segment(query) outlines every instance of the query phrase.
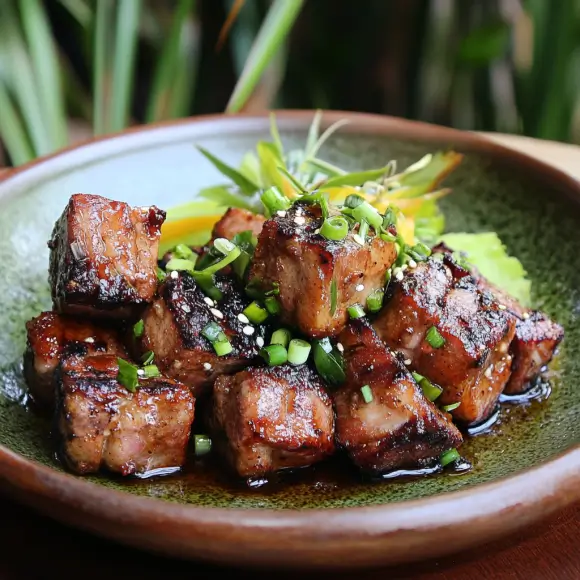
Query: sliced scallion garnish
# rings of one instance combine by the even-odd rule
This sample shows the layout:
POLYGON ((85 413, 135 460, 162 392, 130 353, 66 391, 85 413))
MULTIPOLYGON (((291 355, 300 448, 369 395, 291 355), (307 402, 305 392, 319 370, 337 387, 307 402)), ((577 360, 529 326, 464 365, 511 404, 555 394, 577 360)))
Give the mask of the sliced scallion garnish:
POLYGON ((329 240, 336 241, 342 240, 347 236, 349 229, 347 220, 340 216, 337 216, 325 219, 320 229, 320 235, 329 240))
POLYGON ((287 348, 289 343, 291 339, 291 334, 289 330, 281 328, 273 332, 270 342, 272 344, 276 344, 281 345, 285 348, 287 348))
POLYGON ((213 321, 209 323, 202 329, 201 334, 206 338, 212 343, 217 340, 219 335, 222 331, 221 327, 217 323, 213 321))
POLYGON ((165 280, 166 276, 166 274, 161 268, 157 267, 156 273, 158 282, 162 282, 165 280))
POLYGON ((270 296, 265 298, 264 304, 268 313, 274 316, 280 314, 281 308, 280 304, 274 296, 270 296))
POLYGON ((347 311, 350 317, 350 318, 355 319, 361 318, 365 316, 365 312, 363 308, 360 304, 356 304, 347 308, 347 311))
POLYGON ((194 451, 196 456, 199 457, 206 455, 211 451, 212 446, 212 442, 211 438, 207 435, 203 434, 195 434, 194 439, 194 451))
POLYGON ((382 226, 383 218, 380 214, 377 209, 372 206, 368 202, 364 201, 352 210, 352 217, 360 223, 363 219, 378 232, 382 226))
POLYGON ((177 271, 181 271, 194 272, 195 265, 193 261, 186 259, 177 258, 173 257, 175 258, 170 259, 166 266, 166 272, 177 271))
POLYGON ((121 384, 130 392, 135 392, 138 385, 138 367, 135 365, 121 358, 117 358, 118 370, 117 380, 121 384))
POLYGON ((346 198, 344 202, 344 205, 349 208, 353 209, 364 202, 365 201, 363 197, 359 195, 353 194, 349 194, 346 198))
POLYGON ((173 257, 180 259, 184 259, 194 261, 195 257, 193 250, 184 244, 177 244, 172 251, 173 257))
POLYGON ((372 391, 369 385, 364 385, 364 386, 360 388, 363 399, 367 404, 372 402, 373 400, 373 396, 372 391))
POLYGON ((212 344, 215 351, 218 356, 224 356, 232 352, 233 348, 231 344, 226 335, 221 331, 217 338, 212 344))
POLYGON ((382 308, 384 297, 384 291, 381 289, 377 289, 367 297, 366 302, 367 308, 369 312, 374 313, 378 312, 382 308))
POLYGON ((452 449, 443 453, 440 457, 440 462, 442 467, 444 467, 451 463, 452 463, 460 459, 460 455, 457 449, 452 449))
POLYGON ((277 211, 286 211, 291 207, 292 203, 285 195, 283 195, 277 187, 272 186, 261 195, 261 200, 270 215, 274 215, 277 211))
POLYGON ((332 385, 337 386, 343 383, 346 377, 343 367, 343 362, 342 357, 338 351, 334 350, 328 338, 313 341, 312 345, 314 361, 317 371, 324 380, 332 385))
POLYGON ((259 304, 258 302, 254 301, 243 310, 243 314, 254 324, 259 324, 265 321, 268 317, 268 311, 259 304))
POLYGON ((443 337, 439 332, 435 326, 431 326, 428 330, 425 336, 426 341, 428 342, 431 347, 437 349, 443 347, 445 343, 445 339, 443 337))
POLYGON ((303 364, 307 361, 311 349, 311 345, 307 342, 303 340, 299 339, 292 339, 289 344, 288 349, 288 362, 294 365, 298 365, 303 364))
POLYGON ((142 319, 133 325, 133 333, 136 338, 140 338, 143 334, 144 330, 144 322, 142 319))
POLYGON ((150 350, 143 354, 141 358, 142 364, 145 365, 151 365, 154 359, 154 352, 150 350))
POLYGON ((450 412, 458 408, 461 404, 461 402, 457 402, 455 403, 454 403, 447 405, 441 407, 443 411, 450 412))
POLYGON ((280 365, 286 363, 288 359, 288 355, 287 351, 285 347, 279 344, 272 344, 262 348, 259 353, 264 359, 269 366, 275 366, 280 365))
POLYGON ((149 364, 144 366, 143 367, 143 378, 147 378, 145 379, 159 377, 161 373, 160 372, 157 366, 153 364, 149 364))

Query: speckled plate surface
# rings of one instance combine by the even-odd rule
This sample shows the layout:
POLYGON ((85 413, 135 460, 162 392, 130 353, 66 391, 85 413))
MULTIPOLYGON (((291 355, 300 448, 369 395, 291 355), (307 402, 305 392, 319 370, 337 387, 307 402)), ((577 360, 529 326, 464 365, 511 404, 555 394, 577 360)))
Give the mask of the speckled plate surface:
MULTIPOLYGON (((376 167, 393 157, 403 164, 439 148, 452 147, 467 154, 463 163, 447 182, 455 191, 442 202, 449 231, 497 231, 511 253, 521 259, 533 282, 533 302, 565 326, 566 337, 553 369, 553 391, 547 400, 522 406, 503 405, 500 419, 490 434, 467 440, 461 451, 473 464, 473 470, 461 476, 441 475, 420 479, 358 484, 354 478, 336 480, 322 472, 270 490, 244 490, 222 478, 206 477, 200 465, 184 476, 131 482, 95 477, 78 478, 64 473, 54 458, 48 423, 27 410, 21 370, 25 321, 50 305, 47 283, 48 238, 53 224, 73 192, 96 193, 138 205, 156 204, 164 209, 194 198, 200 187, 224 181, 192 145, 201 144, 235 166, 257 140, 269 137, 267 117, 217 116, 131 131, 83 145, 20 169, 0 182, 0 258, 3 268, 0 284, 2 300, 0 334, 0 485, 20 499, 61 520, 128 543, 186 557, 201 557, 233 563, 290 566, 356 566, 410 560, 444 553, 498 537, 580 499, 580 358, 579 302, 580 292, 580 186, 576 181, 543 164, 469 133, 379 116, 335 112, 324 114, 324 126, 344 116, 352 120, 322 149, 321 157, 350 169, 376 167)), ((313 112, 279 112, 278 119, 283 140, 291 146, 304 141, 313 112)))

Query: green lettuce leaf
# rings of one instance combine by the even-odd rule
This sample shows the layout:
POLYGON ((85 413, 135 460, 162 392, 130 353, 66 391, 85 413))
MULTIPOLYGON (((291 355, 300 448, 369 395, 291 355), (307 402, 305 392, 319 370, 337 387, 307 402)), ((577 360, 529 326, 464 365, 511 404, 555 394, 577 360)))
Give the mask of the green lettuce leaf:
POLYGON ((508 255, 505 247, 495 232, 485 232, 476 234, 462 233, 449 233, 442 236, 441 241, 454 250, 465 253, 467 262, 476 267, 482 275, 492 283, 518 300, 524 306, 528 308, 531 304, 531 282, 527 278, 527 273, 521 263, 517 258, 508 255))

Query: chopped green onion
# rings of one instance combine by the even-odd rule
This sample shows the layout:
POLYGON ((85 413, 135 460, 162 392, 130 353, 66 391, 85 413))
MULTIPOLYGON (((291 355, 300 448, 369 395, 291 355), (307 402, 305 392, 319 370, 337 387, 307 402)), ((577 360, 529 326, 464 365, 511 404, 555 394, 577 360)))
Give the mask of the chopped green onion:
POLYGON ((382 307, 384 298, 384 291, 381 289, 377 289, 367 297, 366 302, 367 308, 371 313, 375 313, 379 311, 382 307))
POLYGON ((360 223, 359 228, 357 233, 354 237, 357 242, 361 245, 364 245, 366 242, 366 238, 368 234, 369 227, 369 223, 363 219, 360 223))
POLYGON ((224 255, 228 255, 236 248, 235 244, 225 238, 218 238, 213 241, 214 246, 220 253, 224 255))
POLYGON ((347 196, 344 202, 344 205, 349 208, 353 209, 357 207, 365 201, 364 198, 359 195, 353 194, 347 196))
POLYGON ((431 347, 436 349, 440 348, 445 345, 445 340, 439 332, 435 326, 431 326, 427 332, 425 337, 427 341, 431 347))
POLYGON ((232 352, 233 348, 231 344, 224 333, 222 331, 218 336, 217 340, 212 343, 213 348, 218 356, 224 356, 232 352))
POLYGON ((142 370, 143 370, 143 374, 144 378, 151 378, 158 377, 160 376, 160 372, 157 366, 152 364, 148 364, 150 365, 145 365, 142 370))
POLYGON ((242 280, 244 279, 247 269, 250 264, 251 260, 251 256, 244 250, 242 250, 239 257, 233 262, 233 269, 235 274, 242 280))
MULTIPOLYGON (((221 239, 231 245, 231 248, 223 258, 217 262, 201 270, 194 272, 194 276, 198 277, 199 275, 206 276, 212 275, 220 270, 238 258, 241 253, 241 249, 225 239, 221 239)), ((219 250, 221 252, 230 247, 222 243, 219 250)))
POLYGON ((329 339, 326 338, 313 341, 313 358, 317 371, 324 380, 332 385, 338 386, 344 382, 346 377, 343 366, 343 360, 341 354, 337 351, 333 349, 329 339))
POLYGON ((337 303, 337 284, 334 278, 333 278, 331 282, 330 289, 330 313, 333 317, 336 311, 337 303))
POLYGON ((415 381, 419 384, 425 377, 422 375, 416 372, 412 372, 412 375, 415 381))
POLYGON ((454 410, 460 406, 461 402, 458 402, 451 404, 443 406, 442 405, 442 410, 447 411, 445 412, 450 412, 454 410))
POLYGON ((287 348, 289 343, 291 339, 291 334, 289 330, 281 328, 273 332, 270 342, 273 345, 278 344, 276 345, 281 345, 285 348, 287 348))
POLYGON ((365 220, 378 232, 382 225, 383 219, 379 212, 371 205, 365 201, 352 210, 352 217, 359 222, 365 220))
POLYGON ((254 301, 243 310, 243 314, 254 324, 259 324, 265 321, 268 317, 268 311, 264 308, 259 305, 258 302, 254 301))
POLYGON ((195 434, 194 439, 194 452, 197 457, 200 457, 210 453, 212 446, 212 441, 210 437, 206 435, 202 434, 195 434))
POLYGON ((340 216, 325 219, 320 229, 320 235, 329 240, 336 241, 342 240, 347 236, 349 229, 347 220, 340 216))
POLYGON ((369 385, 365 385, 360 389, 364 400, 367 404, 372 402, 373 400, 373 396, 372 391, 369 385))
POLYGON ((443 453, 440 457, 440 462, 442 467, 443 467, 460 459, 460 455, 457 449, 452 449, 443 453))
POLYGON ((138 367, 121 358, 117 358, 118 370, 117 380, 121 384, 130 392, 135 392, 138 385, 138 367))
POLYGON ((390 206, 386 211, 383 218, 383 228, 388 231, 389 227, 393 226, 397 224, 397 218, 396 214, 390 206))
POLYGON ((292 339, 289 344, 288 351, 288 360, 291 364, 296 365, 304 364, 307 360, 311 349, 311 345, 307 342, 303 340, 299 339, 292 339))
POLYGON ((144 354, 141 358, 142 364, 145 365, 149 365, 153 362, 154 358, 154 352, 150 350, 145 353, 144 354))
POLYGON ((291 207, 292 203, 288 198, 279 191, 279 189, 273 186, 266 190, 261 196, 261 201, 271 216, 278 211, 283 211, 287 210, 291 207))
POLYGON ((158 282, 162 282, 164 281, 166 277, 166 273, 159 267, 157 267, 156 273, 158 282))
POLYGON ((189 260, 194 261, 195 255, 191 248, 184 244, 177 244, 171 252, 175 258, 189 260))
POLYGON ((216 287, 215 282, 214 276, 210 274, 209 275, 201 274, 195 274, 195 280, 198 285, 201 289, 205 295, 217 301, 221 300, 223 297, 223 293, 216 287))
POLYGON ((415 380, 422 390, 424 395, 429 401, 433 402, 442 394, 443 390, 440 386, 432 383, 425 377, 419 374, 420 373, 413 372, 412 375, 415 380))
POLYGON ((397 237, 392 234, 388 232, 384 232, 380 234, 380 237, 383 241, 388 242, 392 242, 396 241, 397 237))
POLYGON ((165 269, 169 272, 170 271, 182 271, 193 272, 195 267, 194 261, 184 259, 176 258, 172 258, 166 265, 165 269))
POLYGON ((356 304, 347 308, 347 311, 351 319, 357 319, 365 316, 365 312, 363 308, 360 304, 356 304))
POLYGON ((324 219, 328 218, 329 212, 329 208, 328 201, 325 195, 320 192, 316 192, 301 197, 299 201, 309 204, 317 204, 321 208, 321 212, 324 219))
POLYGON ((267 311, 272 315, 276 316, 281 312, 281 308, 280 304, 276 298, 272 296, 265 298, 264 302, 267 311))
POLYGON ((264 359, 269 366, 275 366, 280 365, 286 363, 288 359, 288 355, 287 351, 285 347, 279 344, 272 344, 262 348, 259 353, 264 359))
POLYGON ((389 284, 391 280, 392 276, 392 271, 390 267, 386 272, 385 275, 385 286, 387 287, 389 284))
POLYGON ((140 338, 143 334, 144 330, 144 322, 142 319, 133 325, 133 333, 136 338, 140 338))
POLYGON ((413 246, 413 250, 418 253, 424 255, 425 257, 429 257, 431 255, 432 251, 427 245, 421 242, 419 242, 413 246))
POLYGON ((209 323, 202 329, 201 334, 211 342, 215 342, 222 331, 221 327, 217 323, 213 321, 209 323))

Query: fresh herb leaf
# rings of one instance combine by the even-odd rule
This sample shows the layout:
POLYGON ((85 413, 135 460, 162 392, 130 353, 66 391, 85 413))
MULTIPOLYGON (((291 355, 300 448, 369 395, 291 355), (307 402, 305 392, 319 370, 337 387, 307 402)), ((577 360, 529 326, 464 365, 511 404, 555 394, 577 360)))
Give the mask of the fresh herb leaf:
POLYGON ((272 138, 280 159, 284 159, 284 151, 281 139, 279 133, 276 121, 275 115, 272 111, 270 114, 270 131, 272 138))
POLYGON ((350 173, 335 177, 330 179, 321 185, 320 189, 325 189, 347 185, 356 186, 362 185, 368 181, 374 181, 388 174, 391 164, 381 168, 350 173))
POLYGON ((235 192, 230 186, 223 185, 221 186, 213 186, 202 189, 199 193, 199 197, 211 200, 227 207, 238 207, 256 213, 256 206, 235 192))

